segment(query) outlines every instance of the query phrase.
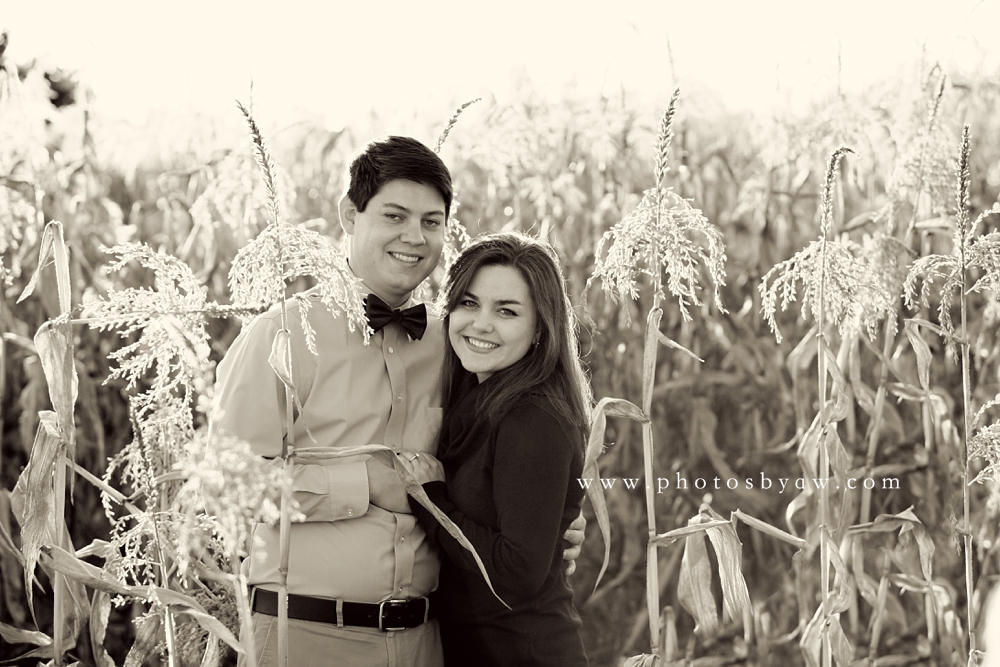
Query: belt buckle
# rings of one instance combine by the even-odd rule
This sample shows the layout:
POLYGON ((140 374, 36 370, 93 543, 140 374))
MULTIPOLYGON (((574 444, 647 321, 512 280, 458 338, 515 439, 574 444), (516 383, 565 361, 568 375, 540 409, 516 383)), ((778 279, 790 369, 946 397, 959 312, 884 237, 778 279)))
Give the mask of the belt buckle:
POLYGON ((403 630, 407 629, 407 626, 391 627, 386 627, 384 624, 386 605, 390 605, 389 609, 394 605, 401 605, 409 601, 408 600, 402 599, 390 599, 379 602, 379 607, 378 629, 386 632, 403 630))

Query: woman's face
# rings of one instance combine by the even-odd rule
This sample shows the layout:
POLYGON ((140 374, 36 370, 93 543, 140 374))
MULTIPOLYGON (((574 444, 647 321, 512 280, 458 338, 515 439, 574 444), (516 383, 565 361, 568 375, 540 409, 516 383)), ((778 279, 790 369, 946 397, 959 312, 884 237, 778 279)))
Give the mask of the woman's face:
POLYGON ((449 339, 464 368, 476 374, 481 383, 497 371, 509 367, 521 359, 531 347, 535 338, 537 314, 526 282, 518 270, 508 266, 486 265, 477 270, 466 293, 461 295, 455 308, 450 314, 449 327, 449 339))

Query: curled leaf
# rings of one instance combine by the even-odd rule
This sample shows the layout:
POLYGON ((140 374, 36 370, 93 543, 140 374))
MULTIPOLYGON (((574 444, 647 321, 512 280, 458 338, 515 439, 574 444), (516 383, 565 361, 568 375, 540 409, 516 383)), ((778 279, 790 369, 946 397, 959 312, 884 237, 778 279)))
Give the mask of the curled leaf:
POLYGON ((604 397, 592 411, 590 433, 586 450, 583 472, 584 477, 596 481, 586 487, 586 494, 593 506, 604 543, 605 549, 603 561, 594 585, 595 591, 603 576, 610 559, 610 520, 605 497, 603 484, 600 483, 600 472, 596 461, 604 449, 604 438, 606 427, 606 416, 620 416, 643 422, 649 421, 639 407, 623 399, 604 397))
POLYGON ((449 534, 472 555, 485 581, 493 594, 506 608, 510 609, 509 605, 501 598, 494 588, 484 564, 472 544, 455 523, 439 508, 431 501, 422 487, 408 470, 400 465, 394 467, 406 487, 407 493, 431 513, 434 517, 449 534))
POLYGON ((717 605, 711 590, 711 568, 705 543, 704 533, 699 533, 685 537, 685 546, 680 569, 678 588, 678 598, 681 604, 695 619, 695 632, 701 636, 712 636, 717 632, 719 625, 717 605))

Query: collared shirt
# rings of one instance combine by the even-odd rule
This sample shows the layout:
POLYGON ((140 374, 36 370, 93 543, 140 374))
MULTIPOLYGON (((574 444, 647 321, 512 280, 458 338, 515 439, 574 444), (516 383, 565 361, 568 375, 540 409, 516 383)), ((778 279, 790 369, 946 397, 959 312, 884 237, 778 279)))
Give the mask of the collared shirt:
MULTIPOLYGON (((313 294, 305 293, 312 303, 308 316, 315 333, 316 356, 307 347, 300 321, 300 306, 292 299, 286 305, 293 359, 293 381, 302 407, 293 424, 295 448, 349 447, 376 443, 399 449, 434 453, 441 421, 440 386, 444 346, 442 321, 429 315, 427 329, 421 340, 413 341, 394 323, 375 333, 366 347, 361 331, 350 331, 345 315, 334 317, 313 294)), ((366 454, 294 466, 294 491, 307 521, 291 525, 287 585, 290 593, 365 602, 425 596, 437 587, 439 561, 413 515, 394 513, 369 504, 366 454)), ((212 429, 227 432, 246 440, 258 455, 278 458, 287 431, 284 386, 268 363, 273 341, 281 326, 280 308, 275 307, 246 326, 219 365, 212 429)), ((257 524, 249 559, 249 583, 276 590, 279 579, 279 528, 257 524)))

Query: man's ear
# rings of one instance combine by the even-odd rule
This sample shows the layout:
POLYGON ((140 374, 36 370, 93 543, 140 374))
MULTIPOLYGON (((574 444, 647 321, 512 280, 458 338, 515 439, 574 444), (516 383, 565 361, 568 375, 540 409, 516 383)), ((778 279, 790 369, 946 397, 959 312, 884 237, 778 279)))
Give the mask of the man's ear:
POLYGON ((341 224, 344 231, 347 235, 353 235, 355 226, 355 217, 358 212, 357 208, 347 195, 346 193, 341 199, 338 206, 341 224))

